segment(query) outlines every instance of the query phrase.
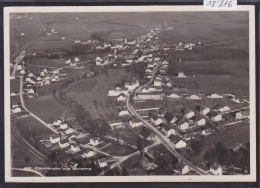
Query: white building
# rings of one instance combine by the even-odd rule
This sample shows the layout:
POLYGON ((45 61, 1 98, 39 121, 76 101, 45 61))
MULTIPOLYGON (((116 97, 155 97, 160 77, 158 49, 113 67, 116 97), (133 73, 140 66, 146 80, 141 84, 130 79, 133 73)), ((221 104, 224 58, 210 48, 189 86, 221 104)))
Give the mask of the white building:
POLYGON ((58 134, 50 136, 50 142, 53 144, 60 142, 60 136, 58 134))
POLYGON ((222 175, 222 170, 221 166, 214 164, 210 166, 210 173, 214 175, 222 175))
POLYGON ((94 146, 97 146, 100 142, 99 143, 99 138, 98 137, 94 137, 92 138, 91 138, 89 143, 94 146))
POLYGON ((80 150, 80 144, 76 143, 71 145, 71 150, 74 152, 79 152, 80 150))
POLYGON ((62 148, 68 147, 70 144, 69 145, 69 140, 67 139, 63 139, 65 140, 61 140, 59 143, 59 146, 62 148))
POLYGON ((138 120, 140 119, 135 118, 133 120, 132 118, 129 122, 130 127, 133 128, 138 127, 143 125, 142 121, 138 120))

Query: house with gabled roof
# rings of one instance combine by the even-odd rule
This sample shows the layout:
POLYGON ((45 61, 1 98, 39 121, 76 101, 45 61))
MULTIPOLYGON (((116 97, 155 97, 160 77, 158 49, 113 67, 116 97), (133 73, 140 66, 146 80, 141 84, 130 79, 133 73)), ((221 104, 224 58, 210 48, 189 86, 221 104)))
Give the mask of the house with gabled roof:
POLYGON ((68 127, 68 126, 67 122, 64 122, 60 123, 60 129, 63 130, 67 129, 68 127))
POLYGON ((69 146, 70 144, 69 145, 69 140, 67 139, 62 139, 64 140, 60 140, 59 145, 61 148, 64 148, 69 146))
POLYGON ((71 146, 71 150, 74 152, 79 152, 80 150, 80 144, 78 143, 73 144, 71 146))
POLYGON ((216 164, 212 164, 210 167, 210 173, 214 175, 222 175, 222 167, 221 166, 216 164))
POLYGON ((222 115, 215 111, 213 111, 210 115, 211 119, 213 122, 217 122, 222 120, 222 115))
POLYGON ((201 114, 205 116, 206 115, 210 112, 210 108, 205 105, 200 105, 202 106, 196 106, 196 108, 201 114))
POLYGON ((107 160, 106 157, 104 157, 99 159, 98 160, 98 164, 100 168, 104 168, 104 167, 108 166, 107 160))
POLYGON ((198 126, 202 126, 206 124, 206 119, 200 116, 196 116, 194 119, 194 121, 198 126))
POLYGON ((149 129, 145 127, 141 130, 141 131, 139 135, 140 137, 148 140, 152 140, 156 138, 156 134, 155 136, 154 133, 149 129))
POLYGON ((172 125, 167 124, 163 123, 162 126, 162 132, 168 137, 172 135, 179 135, 179 131, 172 125))
POLYGON ((174 147, 178 149, 183 148, 185 148, 187 145, 188 144, 184 141, 178 136, 170 136, 170 138, 169 138, 172 143, 173 143, 174 147))
POLYGON ((122 93, 118 95, 117 99, 118 103, 120 101, 125 101, 126 99, 126 94, 122 93))
POLYGON ((93 151, 89 149, 87 149, 80 155, 84 158, 90 158, 96 155, 97 154, 93 151))
POLYGON ((151 114, 151 121, 153 124, 157 126, 161 124, 162 122, 163 124, 163 119, 157 115, 155 114, 151 114))
POLYGON ((94 146, 95 146, 100 144, 99 139, 99 137, 93 137, 92 139, 91 137, 89 143, 94 146))
POLYGON ((189 128, 189 123, 184 120, 186 119, 181 119, 177 121, 177 127, 181 130, 185 130, 189 128))
POLYGON ((139 88, 139 82, 137 78, 133 78, 131 79, 127 81, 126 81, 124 86, 127 88, 129 88, 127 89, 131 91, 137 88, 138 86, 139 88))
POLYGON ((230 110, 230 108, 228 106, 224 105, 216 105, 213 109, 216 111, 221 112, 225 112, 230 110))
POLYGON ((212 134, 212 129, 211 128, 207 128, 209 129, 202 130, 202 135, 208 135, 212 134))
POLYGON ((184 163, 180 161, 178 162, 174 165, 174 171, 178 173, 183 175, 189 172, 190 171, 190 167, 189 166, 184 164, 184 163))
POLYGON ((139 127, 143 125, 142 121, 138 120, 140 119, 134 118, 130 120, 129 123, 130 127, 133 128, 139 127))
POLYGON ((51 135, 50 138, 50 142, 53 144, 60 142, 60 135, 58 134, 53 134, 55 135, 51 135))
POLYGON ((176 116, 172 113, 171 112, 167 112, 164 116, 165 120, 169 123, 174 123, 178 120, 176 116))
POLYGON ((130 115, 128 110, 127 107, 122 107, 124 108, 118 109, 118 115, 121 116, 125 116, 130 115))
POLYGON ((63 121, 59 118, 56 118, 53 123, 52 125, 55 126, 59 126, 62 122, 63 121))
POLYGON ((194 118, 195 112, 190 109, 184 109, 183 111, 182 109, 183 116, 188 119, 192 118, 193 116, 194 118))

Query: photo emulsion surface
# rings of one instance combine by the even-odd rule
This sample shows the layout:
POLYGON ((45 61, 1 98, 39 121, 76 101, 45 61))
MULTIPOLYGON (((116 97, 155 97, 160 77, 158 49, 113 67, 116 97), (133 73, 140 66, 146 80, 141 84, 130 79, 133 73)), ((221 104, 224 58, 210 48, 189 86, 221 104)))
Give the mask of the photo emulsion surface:
POLYGON ((111 11, 80 11, 68 12, 40 11, 32 12, 33 8, 22 11, 9 11, 5 16, 5 46, 5 82, 7 86, 5 96, 5 112, 8 119, 5 124, 7 131, 5 136, 10 145, 6 145, 6 166, 9 179, 13 178, 19 181, 45 181, 54 177, 59 181, 68 181, 72 177, 81 181, 96 177, 101 178, 92 181, 133 181, 138 178, 146 177, 145 181, 160 181, 159 177, 167 177, 166 181, 183 181, 187 179, 205 181, 223 180, 242 181, 254 174, 255 161, 251 161, 255 148, 251 138, 255 136, 255 121, 252 112, 254 89, 254 71, 252 67, 255 63, 250 61, 250 53, 254 53, 254 47, 250 48, 250 28, 250 11, 184 11, 139 11, 117 11, 111 12, 112 8, 106 7, 111 11), (126 179, 130 175, 133 180, 126 179))

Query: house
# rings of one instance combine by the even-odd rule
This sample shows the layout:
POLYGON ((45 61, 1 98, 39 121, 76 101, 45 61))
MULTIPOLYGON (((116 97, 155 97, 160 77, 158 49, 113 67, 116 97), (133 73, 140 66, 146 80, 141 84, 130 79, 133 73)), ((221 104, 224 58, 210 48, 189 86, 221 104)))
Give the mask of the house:
POLYGON ((71 150, 74 152, 79 152, 80 150, 80 144, 76 143, 71 145, 71 150))
POLYGON ((99 137, 95 137, 91 138, 89 142, 91 145, 96 146, 100 143, 99 141, 99 137))
POLYGON ((93 157, 96 153, 93 151, 89 149, 86 149, 82 154, 81 156, 84 158, 89 158, 93 157))
POLYGON ((185 98, 190 99, 196 100, 201 99, 201 97, 196 95, 190 95, 185 98))
POLYGON ((142 121, 138 120, 140 119, 135 118, 133 120, 132 118, 129 122, 130 127, 133 128, 138 127, 143 125, 142 121))
POLYGON ((216 105, 213 109, 220 112, 225 112, 230 110, 231 109, 227 106, 216 105))
POLYGON ((16 68, 16 70, 22 70, 23 68, 23 66, 21 65, 17 65, 16 68))
POLYGON ((197 115, 194 119, 195 123, 199 126, 202 126, 206 124, 206 119, 202 117, 198 116, 197 115))
POLYGON ((218 165, 214 164, 210 166, 210 173, 214 175, 222 175, 222 167, 218 165))
POLYGON ((154 86, 161 86, 162 84, 161 80, 157 79, 155 79, 154 82, 154 86))
POLYGON ((170 136, 170 141, 173 142, 174 147, 178 149, 183 148, 185 148, 187 145, 188 144, 184 141, 178 136, 172 136, 171 138, 170 136))
POLYGON ((63 130, 67 129, 67 127, 68 127, 66 122, 62 122, 61 124, 60 122, 60 129, 63 130))
POLYGON ((136 93, 135 97, 133 98, 136 100, 162 100, 163 98, 163 97, 162 93, 158 92, 150 92, 146 93, 136 93))
POLYGON ((123 109, 118 109, 118 115, 121 116, 129 115, 129 112, 127 108, 125 107, 121 108, 123 109))
POLYGON ((138 86, 139 88, 139 82, 137 78, 133 78, 133 79, 126 81, 124 86, 129 90, 131 91, 137 88, 138 86))
POLYGON ((212 130, 209 128, 207 129, 206 129, 202 131, 202 135, 207 135, 212 134, 212 130))
POLYGON ((122 93, 127 94, 127 91, 128 89, 124 87, 120 88, 121 87, 116 87, 115 89, 109 90, 108 96, 118 96, 122 93))
POLYGON ((46 74, 42 71, 40 74, 41 77, 44 77, 45 75, 46 74))
POLYGON ((175 127, 171 125, 166 124, 162 124, 162 132, 168 137, 172 135, 179 135, 179 133, 175 127))
POLYGON ((62 148, 68 147, 70 144, 69 145, 69 140, 68 139, 64 139, 59 142, 59 146, 62 148))
POLYGON ((21 107, 17 107, 13 109, 12 112, 14 113, 18 113, 22 111, 22 108, 21 107))
POLYGON ((208 106, 203 105, 201 106, 196 106, 196 108, 201 114, 205 116, 206 115, 210 112, 210 108, 206 107, 208 106))
POLYGON ((104 167, 108 166, 107 159, 105 157, 103 158, 98 159, 98 164, 100 168, 104 168, 104 167))
POLYGON ((77 57, 75 57, 74 60, 74 62, 79 62, 79 58, 77 57))
POLYGON ((183 109, 183 114, 185 118, 189 119, 193 117, 194 117, 195 113, 191 110, 189 109, 185 109, 184 111, 183 109))
POLYGON ((60 142, 60 135, 56 134, 55 135, 51 135, 50 138, 50 142, 53 144, 60 142))
POLYGON ((25 74, 25 70, 23 68, 20 72, 20 74, 25 74))
POLYGON ((96 63, 96 65, 101 65, 103 61, 103 59, 99 57, 96 57, 95 61, 96 63))
POLYGON ((213 93, 215 94, 210 94, 206 96, 209 98, 222 98, 224 97, 220 95, 213 93))
POLYGON ((145 73, 152 73, 154 71, 152 69, 148 68, 145 70, 145 73))
POLYGON ((185 72, 178 72, 178 77, 183 78, 187 76, 183 73, 185 72))
POLYGON ((177 162, 174 166, 176 172, 182 174, 183 175, 189 172, 190 171, 190 167, 187 165, 186 165, 183 163, 179 161, 180 162, 177 162))
POLYGON ((122 101, 125 101, 126 99, 126 94, 122 93, 118 95, 117 100, 118 102, 122 101))
POLYGON ((45 85, 47 85, 51 84, 51 81, 50 80, 47 80, 43 81, 44 86, 45 85))
POLYGON ((75 62, 74 63, 70 63, 70 65, 68 66, 72 67, 76 67, 77 65, 75 62))
POLYGON ((68 127, 67 129, 66 127, 65 134, 70 134, 74 132, 74 131, 71 127, 68 127))
POLYGON ((121 119, 116 119, 114 120, 108 122, 108 123, 112 130, 114 129, 121 128, 123 127, 123 123, 121 119))
POLYGON ((31 78, 35 76, 34 75, 33 73, 29 73, 28 76, 29 77, 31 78))
POLYGON ((184 130, 189 128, 189 124, 183 119, 180 119, 177 123, 178 128, 182 130, 184 130))
POLYGON ((55 70, 54 69, 53 74, 59 74, 59 70, 57 70, 59 69, 55 70))
POLYGON ((69 59, 65 61, 65 64, 70 64, 71 63, 71 59, 69 59))
POLYGON ((61 124, 62 122, 63 121, 59 118, 58 118, 56 119, 55 119, 52 125, 55 126, 57 126, 61 124))
POLYGON ((181 96, 173 93, 169 95, 168 96, 168 97, 173 98, 181 98, 181 96))
POLYGON ((152 114, 151 117, 151 122, 155 125, 157 126, 161 124, 162 122, 163 124, 163 119, 162 118, 157 116, 158 115, 152 114))
POLYGON ((167 112, 164 116, 164 117, 168 123, 175 123, 177 121, 177 117, 172 113, 171 112, 167 112))
POLYGON ((222 115, 217 113, 218 112, 213 111, 211 114, 211 120, 215 122, 221 121, 222 119, 222 115))
POLYGON ((38 78, 35 80, 40 81, 43 79, 41 77, 36 77, 38 78))
POLYGON ((152 140, 156 138, 156 135, 152 134, 154 133, 149 129, 145 127, 141 130, 141 131, 139 135, 140 137, 148 140, 152 140))

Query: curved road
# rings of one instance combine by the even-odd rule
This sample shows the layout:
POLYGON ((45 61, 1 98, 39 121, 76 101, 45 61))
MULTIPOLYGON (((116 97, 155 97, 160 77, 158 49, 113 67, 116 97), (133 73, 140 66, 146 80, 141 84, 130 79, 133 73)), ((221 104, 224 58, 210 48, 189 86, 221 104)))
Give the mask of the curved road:
POLYGON ((160 63, 158 63, 154 70, 150 81, 144 85, 139 87, 139 88, 129 94, 127 94, 126 99, 126 105, 130 113, 137 118, 143 123, 145 127, 149 128, 161 141, 170 152, 176 157, 184 163, 189 166, 192 170, 201 175, 210 175, 210 174, 195 166, 190 162, 178 153, 175 148, 172 142, 159 131, 150 123, 144 120, 139 114, 133 107, 130 102, 130 100, 131 96, 135 94, 136 92, 141 90, 142 88, 143 87, 148 85, 152 83, 156 75, 158 68, 160 65, 160 63))

